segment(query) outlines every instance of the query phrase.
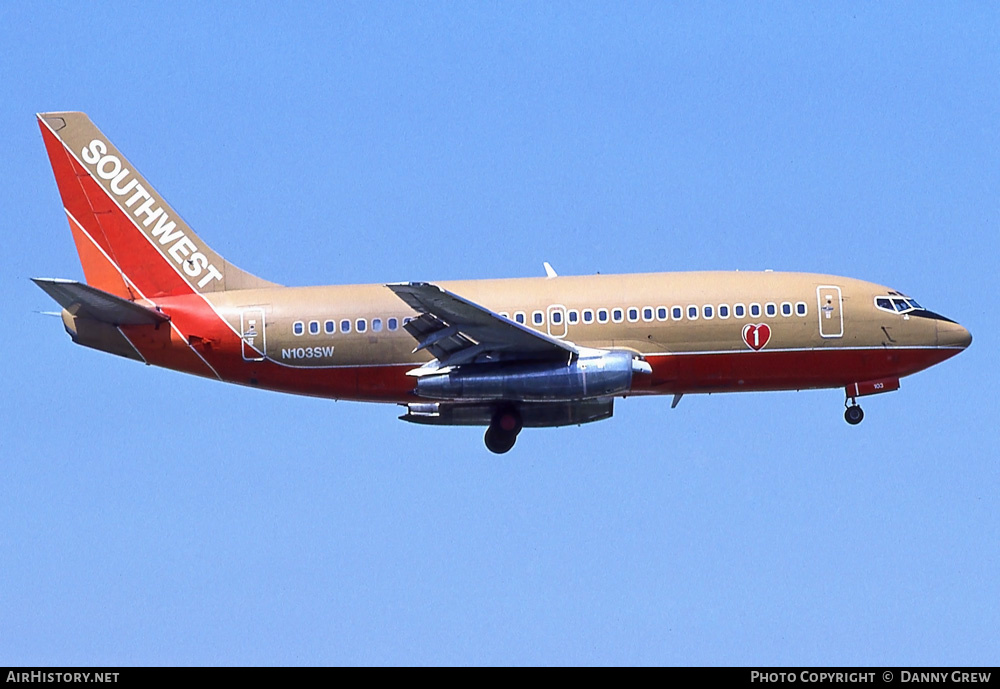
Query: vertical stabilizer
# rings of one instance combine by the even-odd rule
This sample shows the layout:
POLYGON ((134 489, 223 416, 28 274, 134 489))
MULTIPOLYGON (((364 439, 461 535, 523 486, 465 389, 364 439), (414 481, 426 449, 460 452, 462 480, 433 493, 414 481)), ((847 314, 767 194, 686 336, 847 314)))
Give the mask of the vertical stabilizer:
POLYGON ((196 293, 207 294, 220 291, 275 286, 230 264, 203 242, 83 112, 57 112, 38 114, 39 124, 88 284, 127 299, 196 293))

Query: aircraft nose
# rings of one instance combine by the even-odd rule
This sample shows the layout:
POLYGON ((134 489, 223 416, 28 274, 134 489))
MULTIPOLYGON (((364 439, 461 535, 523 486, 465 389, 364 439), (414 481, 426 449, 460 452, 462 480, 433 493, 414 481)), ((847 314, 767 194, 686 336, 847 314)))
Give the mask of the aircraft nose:
POLYGON ((967 348, 971 344, 972 336, 969 330, 957 323, 946 321, 937 321, 937 337, 939 346, 967 348))

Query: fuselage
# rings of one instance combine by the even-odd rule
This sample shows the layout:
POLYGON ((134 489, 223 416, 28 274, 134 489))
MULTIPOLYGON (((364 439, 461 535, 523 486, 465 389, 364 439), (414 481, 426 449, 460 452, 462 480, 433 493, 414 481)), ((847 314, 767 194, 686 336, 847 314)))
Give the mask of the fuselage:
MULTIPOLYGON (((637 377, 630 395, 825 388, 912 374, 958 353, 972 341, 967 329, 930 311, 908 308, 904 295, 885 286, 835 275, 769 272, 666 273, 440 282, 436 284, 532 329, 589 348, 630 350, 642 355, 652 368, 652 375, 637 377)), ((406 373, 433 358, 425 351, 414 352, 414 340, 401 326, 416 314, 383 284, 313 287, 276 287, 167 298, 156 302, 166 313, 183 314, 187 334, 206 362, 184 357, 188 371, 268 389, 339 399, 408 402, 414 400, 414 379, 406 373)), ((178 364, 169 352, 143 351, 147 363, 178 364)))

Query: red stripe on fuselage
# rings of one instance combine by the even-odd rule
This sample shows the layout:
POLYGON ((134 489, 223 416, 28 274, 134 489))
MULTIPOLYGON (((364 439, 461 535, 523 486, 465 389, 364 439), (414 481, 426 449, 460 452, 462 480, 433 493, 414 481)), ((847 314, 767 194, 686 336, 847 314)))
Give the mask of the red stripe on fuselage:
MULTIPOLYGON (((936 364, 958 353, 959 349, 829 349, 820 350, 716 353, 652 356, 647 359, 654 369, 653 375, 635 375, 634 394, 663 394, 711 392, 768 391, 842 387, 853 382, 908 375, 936 364)), ((200 350, 225 380, 283 392, 347 400, 381 402, 412 402, 418 399, 413 393, 415 379, 406 374, 413 366, 394 365, 323 368, 292 368, 269 361, 243 362, 238 337, 234 344, 213 345, 210 351, 200 350)))
POLYGON ((831 347, 822 349, 783 351, 733 352, 653 356, 646 358, 655 371, 651 376, 635 375, 632 388, 637 392, 652 393, 754 391, 767 391, 841 387, 856 382, 909 375, 925 369, 958 354, 962 349, 928 348, 868 348, 856 349, 831 347))

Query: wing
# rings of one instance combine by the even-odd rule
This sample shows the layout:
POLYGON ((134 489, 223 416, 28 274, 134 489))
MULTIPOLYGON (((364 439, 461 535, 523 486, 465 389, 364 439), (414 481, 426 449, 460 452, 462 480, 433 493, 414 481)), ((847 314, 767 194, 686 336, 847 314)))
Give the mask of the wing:
POLYGON ((386 285, 391 290, 413 309, 422 314, 403 326, 419 343, 414 351, 425 349, 438 359, 437 367, 453 366, 478 361, 527 360, 566 360, 580 352, 574 345, 528 328, 448 291, 429 283, 400 283, 386 285))

